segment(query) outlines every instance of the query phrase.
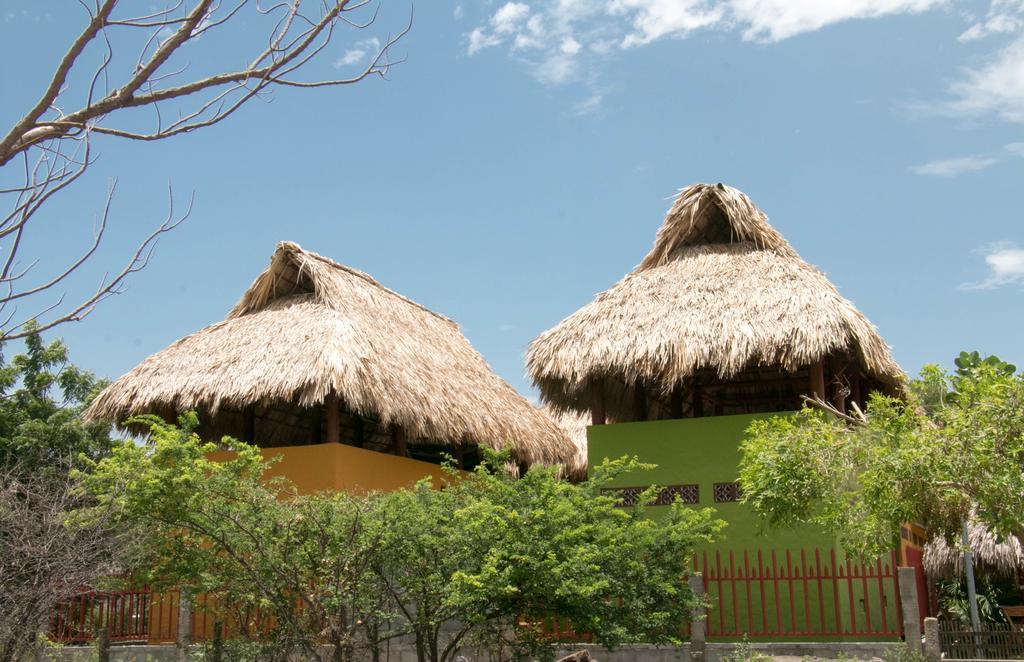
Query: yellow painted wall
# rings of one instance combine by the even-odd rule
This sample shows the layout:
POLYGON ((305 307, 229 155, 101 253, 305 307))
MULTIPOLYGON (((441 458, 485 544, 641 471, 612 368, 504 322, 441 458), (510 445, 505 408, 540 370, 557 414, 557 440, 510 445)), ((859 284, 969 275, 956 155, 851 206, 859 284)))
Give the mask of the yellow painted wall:
MULTIPOLYGON (((412 459, 335 443, 260 449, 266 459, 280 457, 265 475, 272 477, 283 476, 293 483, 300 494, 311 494, 324 491, 344 491, 355 494, 377 491, 392 491, 410 486, 425 477, 430 476, 435 487, 441 487, 443 473, 441 466, 412 459)), ((178 593, 152 594, 149 615, 149 643, 159 643, 176 640, 178 623, 178 593)), ((198 641, 210 639, 216 617, 206 595, 198 596, 192 626, 193 638, 198 641)), ((228 460, 235 454, 227 451, 217 451, 208 456, 213 460, 228 460)))
MULTIPOLYGON (((260 449, 266 459, 279 457, 266 474, 272 477, 283 476, 293 483, 301 494, 310 494, 322 491, 344 491, 357 494, 373 491, 392 491, 410 486, 426 476, 431 476, 435 487, 440 485, 443 472, 439 465, 336 443, 319 444, 260 449)), ((232 456, 231 452, 219 451, 210 455, 211 460, 226 459, 232 456)))

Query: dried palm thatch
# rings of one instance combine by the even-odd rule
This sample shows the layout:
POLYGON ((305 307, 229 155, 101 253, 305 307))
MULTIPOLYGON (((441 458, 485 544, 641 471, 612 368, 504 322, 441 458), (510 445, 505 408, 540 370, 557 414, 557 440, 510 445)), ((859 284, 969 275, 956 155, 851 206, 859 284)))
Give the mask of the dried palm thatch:
POLYGON ((564 463, 565 475, 574 480, 582 480, 587 477, 588 461, 588 451, 587 428, 590 423, 589 416, 573 411, 557 410, 546 406, 543 411, 557 424, 575 446, 576 452, 569 460, 564 463))
MULTIPOLYGON (((971 550, 975 567, 980 571, 1006 577, 1015 577, 1020 573, 1024 573, 1024 547, 1016 537, 1011 536, 1001 539, 977 521, 972 521, 968 528, 968 540, 971 550)), ((933 578, 940 578, 958 576, 964 574, 963 551, 959 546, 940 538, 929 541, 925 547, 923 562, 926 573, 933 578)))
POLYGON ((541 390, 543 400, 560 410, 585 411, 586 385, 596 379, 617 384, 621 390, 639 382, 667 394, 697 373, 711 373, 723 380, 734 378, 742 371, 758 368, 776 368, 791 372, 832 356, 843 355, 875 382, 897 392, 905 377, 875 327, 831 284, 822 272, 804 262, 744 193, 722 184, 696 184, 683 189, 668 213, 650 252, 630 274, 531 343, 527 354, 528 372, 541 390))
POLYGON ((494 373, 453 322, 388 289, 364 273, 300 248, 296 243, 281 242, 267 270, 258 276, 225 320, 186 337, 150 357, 104 390, 85 413, 86 418, 119 421, 133 414, 197 409, 216 420, 218 413, 274 402, 301 408, 317 408, 335 393, 348 411, 374 418, 382 427, 401 426, 412 445, 418 441, 439 445, 481 444, 498 449, 511 448, 516 459, 527 463, 560 463, 574 456, 575 448, 560 429, 494 373))

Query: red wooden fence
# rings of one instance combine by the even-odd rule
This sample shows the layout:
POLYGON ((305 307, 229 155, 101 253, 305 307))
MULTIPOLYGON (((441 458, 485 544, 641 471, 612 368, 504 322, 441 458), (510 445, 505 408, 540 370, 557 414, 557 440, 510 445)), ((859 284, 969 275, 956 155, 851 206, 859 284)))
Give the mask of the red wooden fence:
POLYGON ((88 592, 80 594, 58 605, 55 609, 50 625, 50 639, 64 643, 83 643, 92 641, 98 628, 106 627, 111 641, 148 641, 150 636, 150 618, 153 605, 153 593, 147 588, 108 592, 88 592))
MULTIPOLYGON (((174 642, 178 634, 180 595, 178 591, 158 592, 145 587, 115 591, 85 592, 57 605, 51 618, 49 635, 51 640, 67 644, 87 643, 93 640, 98 629, 106 626, 110 641, 162 643, 174 642)), ((202 641, 211 638, 214 615, 208 608, 206 595, 201 595, 194 600, 191 619, 191 632, 194 640, 202 641)))
MULTIPOLYGON (((691 558, 690 571, 703 577, 709 600, 707 638, 730 639, 746 636, 765 639, 898 639, 903 635, 895 557, 864 564, 838 559, 835 551, 809 550, 762 550, 738 552, 704 552, 691 558)), ((178 630, 179 596, 176 591, 160 593, 146 588, 122 591, 82 593, 56 607, 50 630, 51 639, 66 643, 91 642, 98 627, 106 627, 111 641, 147 641, 153 643, 175 641, 178 630)), ((191 630, 194 641, 204 641, 211 636, 216 610, 200 595, 193 603, 191 630)), ((558 640, 587 641, 587 634, 574 632, 571 624, 557 618, 540 626, 558 640)), ((252 615, 243 618, 252 630, 268 627, 264 620, 252 615)))
POLYGON ((703 576, 710 603, 707 622, 708 638, 732 638, 746 636, 762 638, 898 638, 902 636, 895 554, 890 559, 861 564, 839 559, 833 549, 825 553, 815 550, 763 550, 736 552, 705 552, 693 557, 691 570, 703 576))

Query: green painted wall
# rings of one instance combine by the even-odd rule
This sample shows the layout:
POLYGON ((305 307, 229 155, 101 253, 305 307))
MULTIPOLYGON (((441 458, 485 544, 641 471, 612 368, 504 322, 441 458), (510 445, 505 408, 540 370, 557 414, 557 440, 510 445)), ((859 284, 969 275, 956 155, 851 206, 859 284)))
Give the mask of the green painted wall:
MULTIPOLYGON (((588 448, 589 466, 594 467, 605 458, 616 458, 626 455, 637 455, 642 461, 659 465, 654 470, 620 478, 613 484, 623 486, 699 484, 700 506, 716 507, 721 518, 729 523, 716 549, 750 550, 759 549, 815 548, 832 549, 834 544, 832 538, 811 527, 789 531, 774 531, 765 536, 758 519, 747 506, 737 503, 713 503, 713 483, 735 481, 740 457, 739 444, 751 422, 772 414, 752 414, 592 426, 588 430, 588 448)), ((651 507, 652 516, 657 517, 660 507, 651 507)))
MULTIPOLYGON (((816 527, 766 531, 750 508, 740 503, 714 503, 713 484, 736 481, 740 456, 739 445, 752 421, 778 414, 752 414, 591 426, 588 430, 588 458, 591 469, 604 459, 636 454, 642 461, 658 465, 654 470, 620 477, 612 485, 623 487, 632 486, 695 484, 699 485, 699 507, 713 507, 728 524, 720 540, 699 554, 707 553, 708 563, 725 577, 739 577, 742 581, 718 584, 710 573, 705 575, 713 606, 708 615, 711 632, 745 631, 753 639, 778 637, 777 632, 794 639, 886 639, 890 637, 865 634, 882 630, 895 631, 897 615, 895 588, 891 579, 848 577, 844 558, 832 537, 816 527), (803 579, 816 574, 819 567, 842 578, 817 583, 803 579), (745 551, 749 566, 755 566, 760 549, 766 573, 743 572, 745 551), (797 578, 793 581, 771 581, 776 576, 797 578), (808 635, 808 633, 839 632, 837 636, 808 635), (833 551, 839 566, 833 569, 831 561, 833 551), (815 550, 819 550, 821 565, 816 564, 815 550), (775 571, 771 570, 773 550, 775 554, 775 571), (782 608, 776 610, 776 595, 782 608), (766 632, 774 636, 758 636, 766 632)), ((655 519, 668 509, 654 505, 647 510, 655 519)))

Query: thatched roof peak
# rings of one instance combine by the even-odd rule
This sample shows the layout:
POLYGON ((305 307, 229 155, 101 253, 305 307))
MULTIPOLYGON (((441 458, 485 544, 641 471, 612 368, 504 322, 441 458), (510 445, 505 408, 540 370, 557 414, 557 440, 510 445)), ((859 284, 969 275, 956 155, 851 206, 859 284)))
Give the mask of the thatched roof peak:
MULTIPOLYGON (((256 278, 226 318, 178 341, 150 357, 104 390, 84 414, 87 418, 120 421, 134 414, 198 409, 208 422, 222 411, 239 412, 272 405, 300 411, 318 407, 335 395, 347 412, 374 419, 380 427, 398 426, 407 433, 410 445, 419 441, 442 445, 481 444, 497 449, 510 448, 517 459, 529 463, 566 463, 576 454, 573 444, 554 423, 493 372, 460 331, 456 323, 387 288, 363 272, 308 251, 291 242, 279 243, 268 268, 256 278)), ((301 439, 281 439, 274 443, 307 443, 301 439)))
POLYGON ((337 292, 331 289, 329 279, 317 278, 317 267, 323 266, 340 271, 359 279, 387 294, 458 328, 454 321, 384 286, 367 273, 340 263, 314 252, 305 250, 297 243, 285 240, 278 243, 267 270, 260 274, 229 314, 228 319, 241 316, 264 307, 276 298, 295 293, 296 287, 308 287, 321 303, 331 307, 337 292))
MULTIPOLYGON (((682 189, 658 232, 654 246, 634 270, 594 300, 534 339, 527 352, 528 372, 541 391, 543 401, 560 410, 586 411, 588 383, 603 382, 609 399, 625 403, 636 384, 668 394, 688 380, 714 374, 718 380, 731 380, 745 370, 780 371, 792 374, 815 363, 833 359, 890 391, 899 392, 905 377, 874 325, 817 269, 806 263, 769 223, 766 215, 744 193, 723 184, 696 184, 682 189)), ((609 417, 618 405, 609 404, 609 417)))
POLYGON ((741 191, 721 183, 714 184, 698 183, 681 189, 657 234, 654 246, 635 270, 640 271, 664 265, 680 256, 680 251, 697 246, 750 242, 760 249, 775 251, 788 257, 796 257, 796 253, 779 233, 769 224, 767 215, 741 191))

